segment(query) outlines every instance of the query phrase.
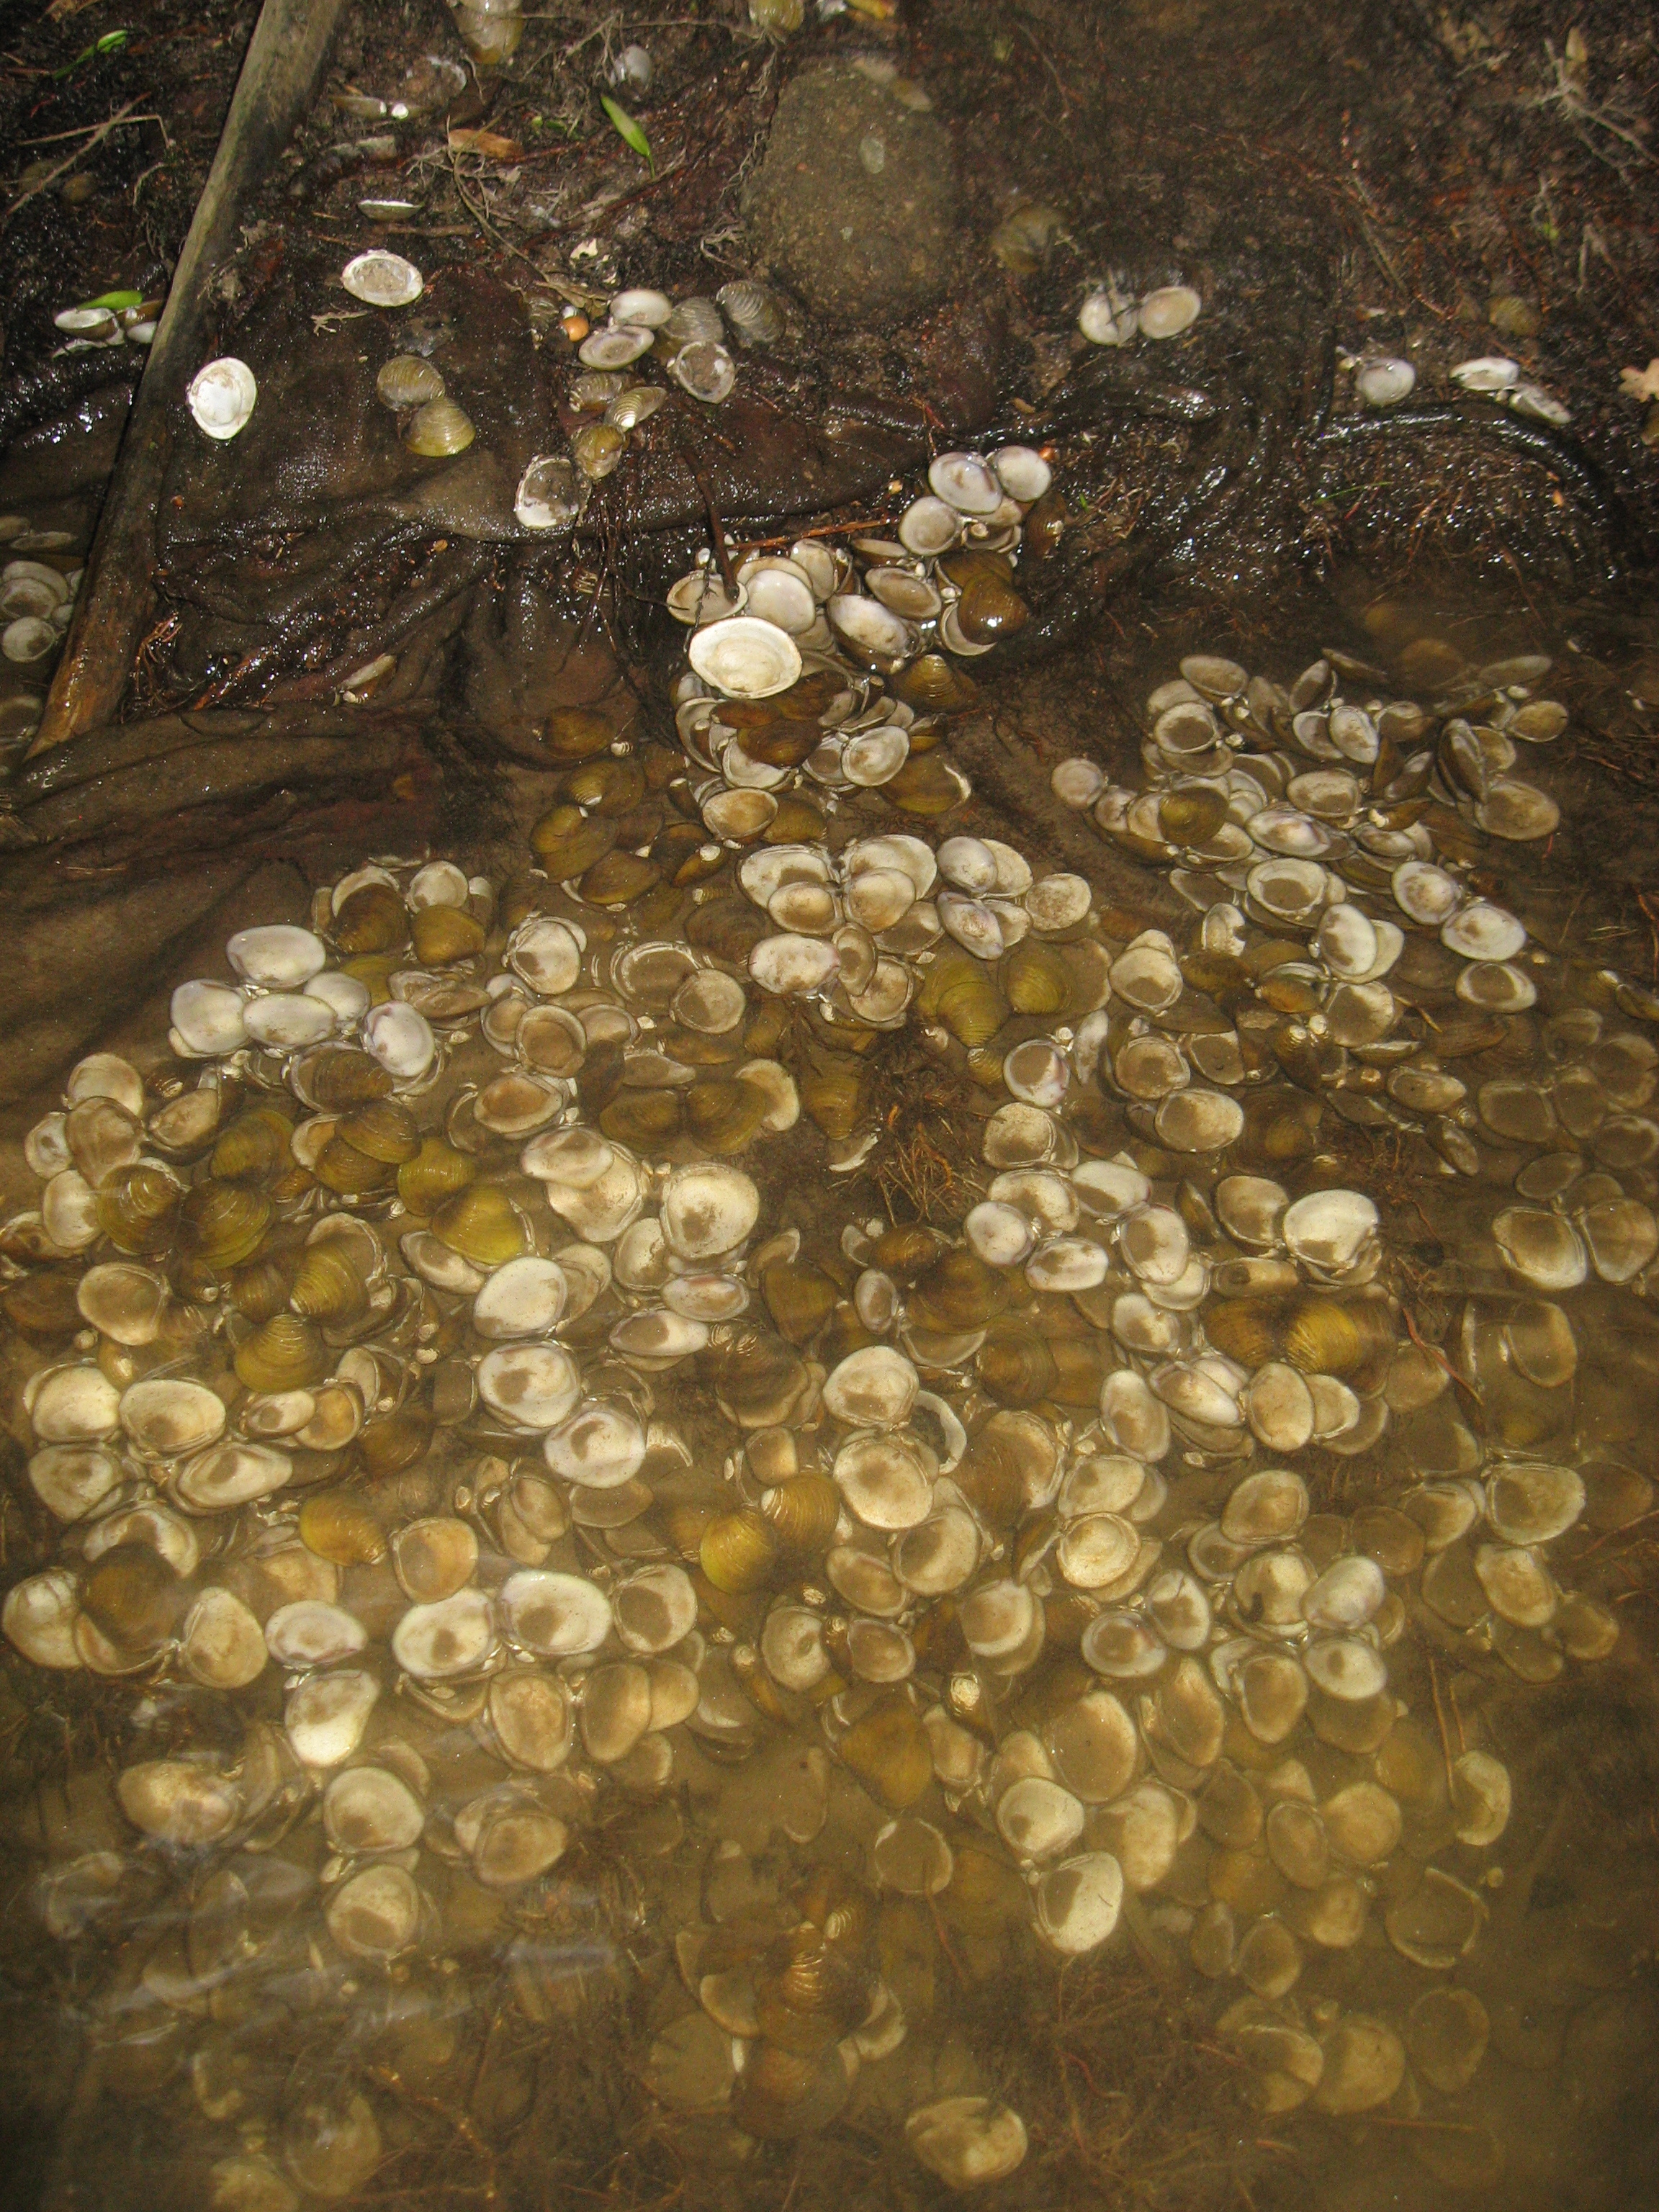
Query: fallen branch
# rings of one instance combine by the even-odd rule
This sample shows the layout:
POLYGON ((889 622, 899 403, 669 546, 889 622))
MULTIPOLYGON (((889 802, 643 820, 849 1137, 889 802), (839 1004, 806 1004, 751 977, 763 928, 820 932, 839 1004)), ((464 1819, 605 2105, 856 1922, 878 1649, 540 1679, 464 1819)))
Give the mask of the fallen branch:
POLYGON ((132 110, 139 105, 137 95, 103 124, 94 128, 86 143, 20 193, 0 216, 0 229, 3 229, 28 201, 40 194, 75 166, 100 143, 130 117, 132 110))

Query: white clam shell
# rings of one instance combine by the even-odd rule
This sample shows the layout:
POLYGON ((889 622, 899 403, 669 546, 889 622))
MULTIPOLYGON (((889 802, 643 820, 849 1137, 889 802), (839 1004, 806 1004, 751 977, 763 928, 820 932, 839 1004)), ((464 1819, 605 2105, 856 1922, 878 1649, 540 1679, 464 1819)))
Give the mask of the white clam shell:
POLYGON ((1137 304, 1125 297, 1115 284, 1096 289, 1085 298, 1078 316, 1078 329, 1091 344, 1116 347, 1129 343, 1139 328, 1137 304))
POLYGON ((43 660, 59 643, 59 632, 50 619, 26 614, 7 623, 0 635, 0 651, 6 659, 21 665, 43 660))
POLYGON ((1018 2168, 1026 2155, 1029 2136, 1018 2112, 976 2094, 949 2097, 912 2112, 905 2123, 906 2139, 918 2160, 951 2188, 959 2190, 998 2181, 1018 2168))
POLYGON ((902 1352, 878 1345, 854 1352, 841 1361, 830 1375, 823 1389, 823 1407, 835 1419, 853 1426, 897 1426, 908 1419, 921 1382, 915 1366, 902 1352))
POLYGON ((186 401, 195 422, 207 436, 219 442, 234 438, 251 419, 258 397, 257 381, 247 364, 232 356, 210 361, 197 372, 186 390, 186 401))
POLYGON ((913 501, 906 509, 898 524, 898 538, 908 551, 922 557, 934 556, 949 550, 956 543, 963 523, 960 512, 948 501, 934 495, 927 495, 913 501))
POLYGON ((810 580, 793 561, 772 559, 746 564, 740 578, 747 592, 746 612, 751 617, 768 621, 790 635, 799 637, 810 629, 817 618, 817 605, 810 580))
POLYGON ((1520 381, 1519 364, 1508 357, 1487 356, 1470 358, 1454 365, 1449 371, 1452 380, 1465 391, 1484 395, 1504 394, 1520 381))
POLYGON ((540 1570, 530 1570, 511 1576, 501 1587, 499 1601, 504 1622, 514 1642, 542 1656, 570 1657, 598 1650, 611 1630, 612 1613, 610 1599, 594 1583, 578 1575, 540 1570))
POLYGON ((696 340, 682 347, 671 362, 671 373, 689 395, 707 404, 718 404, 730 396, 736 382, 736 364, 726 346, 714 340, 696 340))
POLYGON ((1416 371, 1411 362, 1397 356, 1378 356, 1362 361, 1356 374, 1356 390, 1364 404, 1379 409, 1397 404, 1410 396, 1416 385, 1416 371))
POLYGON ((1350 1555, 1334 1560, 1304 1593, 1302 1603, 1303 1616, 1312 1627, 1340 1632, 1361 1628, 1375 1616, 1388 1593, 1382 1571, 1370 1557, 1350 1555))
POLYGON ((496 1641, 494 1609, 489 1597, 481 1589, 465 1588, 435 1603, 411 1605, 400 1617, 392 1636, 392 1652, 400 1667, 416 1680, 441 1681, 473 1672, 488 1660, 496 1641))
POLYGON ((1330 1636, 1312 1641, 1304 1655, 1303 1664, 1314 1685, 1330 1697, 1346 1702, 1362 1702, 1379 1694, 1388 1683, 1388 1668, 1382 1655, 1375 1646, 1356 1637, 1330 1636))
POLYGON ((1508 396, 1508 403, 1512 411, 1556 428, 1565 428, 1571 420, 1571 410, 1544 388, 1531 381, 1522 381, 1512 386, 1508 396))
POLYGON ((694 633, 687 650, 693 669, 706 682, 730 696, 749 698, 767 697, 788 689, 801 675, 801 656, 794 639, 772 622, 745 615, 734 615, 704 625, 694 633))
POLYGON ((1189 286, 1176 285, 1158 289, 1142 296, 1139 307, 1139 328, 1144 336, 1155 339, 1168 339, 1182 334, 1198 318, 1203 306, 1200 295, 1189 286))
POLYGON ((653 288, 635 288, 626 289, 613 296, 609 305, 612 323, 653 331, 662 327, 673 311, 672 303, 666 295, 653 288))
POLYGON ((388 309, 407 307, 421 297, 425 287, 420 271, 403 257, 376 248, 354 258, 342 272, 340 281, 346 292, 368 306, 388 309))
POLYGON ((1074 1844, 1082 1832, 1085 1815, 1083 1802, 1058 1783, 1029 1774, 1007 1790, 996 1804, 996 1827, 1008 1846, 1018 1857, 1036 1862, 1059 1857, 1074 1844))
POLYGON ((373 1007, 363 1021, 362 1037, 365 1048, 398 1082, 416 1082, 429 1068, 436 1052, 435 1040, 426 1019, 415 1007, 392 1000, 373 1007))
POLYGON ((326 965, 326 947, 313 932, 292 925, 278 924, 248 928, 234 933, 226 945, 226 955, 233 969, 249 983, 272 990, 297 989, 326 965))
POLYGON ((618 1487, 632 1480, 644 1460, 647 1443, 643 1431, 625 1407, 593 1401, 547 1435, 543 1449, 550 1471, 568 1481, 595 1490, 618 1487))
POLYGON ((994 514, 1001 505, 1006 491, 991 465, 980 456, 961 452, 951 452, 936 456, 929 465, 928 480, 933 495, 963 515, 975 516, 994 514))
MULTIPOLYGON (((411 1874, 395 1863, 368 1865, 343 1882, 329 1897, 324 1914, 331 1939, 347 1955, 385 1961, 393 1959, 417 1939, 422 1915, 422 1895, 411 1874)), ((248 2193, 246 2202, 275 2203, 276 2197, 248 2193)))
POLYGON ((855 592, 838 592, 825 602, 824 611, 834 631, 867 663, 896 665, 908 657, 915 647, 915 635, 909 623, 877 599, 855 592))
POLYGON ((840 968, 840 957, 833 943, 821 938, 787 933, 761 939, 751 950, 748 964, 750 975, 763 991, 777 994, 808 996, 823 989, 833 979, 840 968))
POLYGON ((591 332, 579 348, 579 357, 586 367, 600 371, 616 370, 629 366, 649 350, 654 340, 652 328, 616 323, 591 332))
POLYGON ((1486 901, 1475 901, 1462 908, 1444 923, 1440 931, 1441 942, 1447 949, 1473 961, 1508 963, 1522 950, 1527 940, 1527 932, 1517 918, 1505 909, 1486 901))
POLYGON ((1334 1188, 1310 1194, 1287 1208, 1280 1229, 1285 1244, 1296 1257, 1322 1273, 1339 1273, 1352 1267, 1376 1233, 1379 1218, 1375 1203, 1362 1193, 1334 1188))
POLYGON ((336 1025, 334 1010, 320 999, 307 993, 277 992, 255 997, 246 1008, 245 1021, 247 1035, 255 1042, 272 1050, 291 1050, 319 1042, 332 1033, 336 1025))
POLYGON ((188 1054, 198 1057, 214 1057, 236 1051, 247 1042, 244 994, 229 986, 205 981, 193 981, 178 986, 171 997, 170 1017, 173 1031, 188 1054))
POLYGON ((1472 962, 1465 968, 1456 984, 1456 996, 1488 1012, 1507 1014, 1522 1012, 1537 1003, 1536 985, 1522 969, 1509 963, 1472 962))
POLYGON ((553 1261, 531 1256, 511 1261, 496 1269, 473 1300, 472 1323, 480 1335, 495 1340, 545 1334, 551 1330, 563 1316, 569 1291, 563 1270, 553 1261))
POLYGON ((522 527, 537 532, 568 528, 580 518, 586 500, 586 480, 580 476, 567 455, 538 453, 527 464, 515 491, 514 514, 522 527))
POLYGON ((1105 1851, 1090 1851, 1064 1861, 1044 1874, 1033 1893, 1038 1929, 1045 1942, 1065 1956, 1080 1956, 1098 1948, 1115 1931, 1122 1907, 1124 1877, 1118 1858, 1105 1851))
POLYGON ((988 456, 991 466, 1006 493, 1025 506, 1033 503, 1045 495, 1052 483, 1052 471, 1048 461, 1034 448, 1021 445, 1012 445, 997 449, 988 456))
POLYGON ((932 1453, 919 1439, 879 1430, 855 1433, 841 1447, 834 1464, 834 1477, 851 1511, 868 1527, 887 1530, 908 1529, 926 1520, 933 1506, 933 1480, 938 1465, 932 1453))
POLYGON ((289 1746, 303 1766, 325 1770, 337 1765, 356 1751, 381 1689, 375 1675, 361 1669, 342 1668, 307 1676, 289 1696, 284 1712, 284 1729, 289 1746))
POLYGON ((1466 895, 1455 878, 1428 861, 1413 860, 1402 862, 1392 873, 1391 886, 1396 903, 1415 921, 1437 929, 1452 918, 1466 895))
POLYGON ((906 729, 894 724, 861 733, 849 741, 842 752, 842 769, 848 782, 862 787, 879 787, 897 775, 909 756, 909 740, 906 729))
POLYGON ((581 1395, 580 1369, 564 1347, 552 1343, 511 1343, 497 1346, 482 1358, 476 1370, 479 1397, 498 1418, 514 1429, 543 1433, 557 1426, 574 1408, 581 1395))
POLYGON ((69 1672, 82 1665, 72 1633, 78 1610, 76 1576, 64 1567, 54 1567, 17 1582, 7 1594, 0 1616, 0 1628, 16 1650, 33 1664, 69 1672))
POLYGON ((741 1170, 723 1164, 706 1163, 674 1169, 662 1190, 661 1217, 664 1234, 674 1254, 682 1261, 700 1261, 717 1258, 736 1249, 749 1237, 759 1216, 760 1197, 755 1182, 741 1170))

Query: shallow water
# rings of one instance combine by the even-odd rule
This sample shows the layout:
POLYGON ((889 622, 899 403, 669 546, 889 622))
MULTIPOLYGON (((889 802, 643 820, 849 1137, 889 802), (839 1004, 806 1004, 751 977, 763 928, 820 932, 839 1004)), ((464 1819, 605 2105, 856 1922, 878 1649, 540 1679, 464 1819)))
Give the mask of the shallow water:
MULTIPOLYGON (((828 843, 708 845, 695 887, 645 893, 387 860, 317 894, 313 921, 233 945, 237 985, 175 999, 173 1044, 83 1063, 28 1145, 44 1210, 8 1227, 10 1391, 27 1464, 8 1509, 8 1552, 32 1568, 7 1610, 9 1729, 9 1968, 58 2076, 39 2154, 51 2201, 214 2204, 673 2199, 910 2201, 981 2159, 1004 2202, 1081 2202, 1130 2185, 1157 2203, 1431 2203, 1446 2190, 1613 2204, 1645 2141, 1653 1856, 1648 1606, 1656 1000, 1564 936, 1545 789, 1574 726, 1543 655, 1482 665, 1387 609, 1347 657, 1246 674, 1212 656, 1164 670, 1139 750, 1050 763, 1057 800, 1097 839, 1109 888, 862 796, 813 756, 828 843), (895 1012, 872 1030, 809 934, 863 911, 895 1012), (1485 835, 1528 805, 1544 842, 1485 835)), ((611 789, 677 772, 650 741, 570 772, 601 823, 611 789)))
MULTIPOLYGON (((222 956, 42 1101, 8 1173, 3 1278, 0 2095, 13 2147, 0 2198, 47 2207, 811 2207, 1248 2208, 1626 2207, 1650 2194, 1659 1906, 1651 1430, 1659 1395, 1659 942, 1650 911, 1645 630, 1620 604, 1497 596, 1467 568, 1381 582, 1350 564, 1223 617, 1176 614, 1015 678, 957 649, 986 698, 946 714, 927 594, 1006 620, 1046 530, 1082 530, 1084 445, 1059 441, 1053 504, 1029 461, 1004 463, 1019 502, 936 565, 833 523, 771 586, 799 632, 763 685, 663 622, 628 724, 570 711, 549 728, 561 769, 513 835, 366 849, 311 884, 310 913, 251 911, 222 956), (858 581, 921 623, 878 675, 836 649, 823 603, 858 581)), ((13 544, 50 600, 86 550, 82 513, 65 544, 13 544)), ((0 744, 27 745, 33 708, 0 704, 0 744)))

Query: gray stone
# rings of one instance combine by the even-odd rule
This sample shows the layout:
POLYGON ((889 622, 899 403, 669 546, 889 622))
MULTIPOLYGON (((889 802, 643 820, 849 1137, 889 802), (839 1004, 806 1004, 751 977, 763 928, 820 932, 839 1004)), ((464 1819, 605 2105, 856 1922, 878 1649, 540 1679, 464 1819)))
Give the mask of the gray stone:
POLYGON ((950 282, 956 248, 957 194, 949 138, 932 112, 916 112, 848 64, 831 64, 794 77, 780 96, 769 145, 744 196, 744 214, 757 250, 779 276, 826 321, 843 326, 902 321, 935 304, 950 282))

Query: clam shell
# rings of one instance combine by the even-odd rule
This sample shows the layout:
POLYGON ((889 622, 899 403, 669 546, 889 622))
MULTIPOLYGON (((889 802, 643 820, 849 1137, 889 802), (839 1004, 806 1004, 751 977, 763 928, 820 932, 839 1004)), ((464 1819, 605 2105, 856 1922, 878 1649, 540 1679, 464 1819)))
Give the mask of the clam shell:
POLYGON ((1356 375, 1356 390, 1364 404, 1378 409, 1395 405, 1409 397, 1416 384, 1416 373, 1412 362, 1397 356, 1374 356, 1361 362, 1356 375))
POLYGON ((609 313, 614 324, 655 331, 668 322, 673 312, 673 303, 665 293, 651 288, 630 288, 614 295, 610 302, 609 313))
POLYGON ((433 364, 417 355, 395 355, 382 366, 376 377, 376 392, 383 404, 394 410, 417 407, 446 396, 443 376, 433 364))
POLYGON ((1448 949, 1469 960, 1483 962, 1507 962, 1514 958, 1528 941, 1525 928, 1513 915, 1489 902, 1477 901, 1465 906, 1444 923, 1440 931, 1440 940, 1448 949))
POLYGON ((568 529, 580 518, 588 497, 587 479, 580 476, 567 455, 535 455, 526 465, 515 491, 514 514, 522 527, 537 532, 568 529))
POLYGON ((1034 448, 1021 445, 1012 445, 995 449, 988 457, 989 464, 1005 492, 1024 506, 1034 503, 1047 493, 1052 483, 1052 471, 1048 461, 1034 448))
POLYGON ((376 248, 354 258, 341 273, 341 284, 349 295, 369 307, 391 309, 410 306, 421 296, 425 286, 419 270, 402 257, 376 248))
POLYGON ((739 576, 747 593, 745 610, 750 617, 768 621, 793 637, 799 637, 811 629, 817 618, 817 605, 809 578, 792 560, 774 558, 746 562, 739 576))
POLYGON ((962 528, 962 513, 950 502, 934 495, 927 495, 911 502, 899 520, 898 538, 907 550, 919 556, 932 557, 946 551, 955 544, 962 528))
POLYGON ((1458 881, 1443 870, 1426 861, 1413 860, 1403 862, 1392 872, 1391 886, 1395 902, 1415 922, 1438 929, 1449 921, 1466 895, 1458 881))
POLYGON ((993 468, 981 457, 957 451, 937 455, 929 465, 928 480, 933 494, 961 515, 970 516, 994 514, 1001 504, 1006 493, 993 468))
POLYGON ((1449 371, 1452 380, 1465 391, 1487 396, 1505 394, 1517 384, 1520 375, 1518 364, 1506 356, 1488 356, 1471 357, 1454 365, 1449 371))
POLYGON ((228 356, 210 362, 196 373, 186 390, 186 402, 198 425, 214 441, 225 441, 235 437, 252 418, 258 398, 257 380, 246 362, 228 356))
POLYGON ((1134 302, 1125 298, 1115 284, 1094 289, 1085 298, 1078 315, 1078 329, 1091 344, 1116 347, 1131 343, 1139 327, 1139 309, 1134 302))
POLYGON ((510 1577, 501 1589, 499 1599, 503 1622, 514 1642, 539 1656, 556 1658, 577 1656, 597 1650, 610 1632, 612 1621, 611 1602, 595 1584, 577 1575, 530 1569, 510 1577))
POLYGON ((1142 296, 1139 307, 1139 328, 1143 335, 1154 339, 1165 339, 1182 335, 1197 319, 1203 307, 1200 295, 1189 286, 1176 285, 1158 289, 1142 296))
MULTIPOLYGON (((441 1682, 471 1673, 484 1663, 495 1644, 495 1613, 489 1597, 481 1590, 464 1588, 440 1602, 412 1604, 399 1618, 392 1637, 392 1654, 405 1672, 418 1680, 441 1682)), ((513 1577, 501 1592, 503 1602, 514 1580, 513 1577)))
POLYGON ((1373 1646, 1353 1637, 1329 1636, 1311 1642, 1302 1661, 1313 1684, 1328 1696, 1345 1703, 1362 1703, 1378 1696, 1389 1680, 1386 1661, 1373 1646))
POLYGON ((653 328, 618 322, 593 331, 580 345, 579 357, 586 367, 600 371, 613 371, 627 367, 649 352, 653 342, 653 328))
POLYGON ((714 297, 741 344, 763 346, 772 343, 783 333, 784 316, 781 301, 769 288, 753 279, 732 279, 720 288, 714 297))
POLYGON ((799 651, 791 635, 773 623, 742 614, 704 624, 692 635, 688 655, 697 674, 720 691, 735 697, 763 698, 787 690, 799 679, 802 666, 799 651))
POLYGON ((920 2162, 953 2190, 999 2181, 1018 2167, 1026 2155, 1028 2139, 1024 2122, 1013 2110, 977 2094, 950 2097, 912 2111, 905 2124, 906 2141, 920 2162))
POLYGON ((671 373, 690 396, 707 404, 717 404, 727 398, 736 385, 736 363, 726 346, 716 341, 696 340, 681 347, 670 362, 671 373))

